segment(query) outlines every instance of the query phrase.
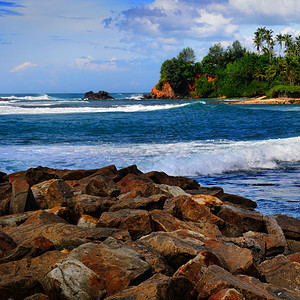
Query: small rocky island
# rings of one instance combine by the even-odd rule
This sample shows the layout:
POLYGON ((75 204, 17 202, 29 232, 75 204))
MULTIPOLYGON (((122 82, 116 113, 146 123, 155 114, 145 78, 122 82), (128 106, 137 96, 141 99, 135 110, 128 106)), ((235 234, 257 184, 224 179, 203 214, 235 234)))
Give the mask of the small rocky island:
POLYGON ((103 100, 114 99, 108 92, 104 91, 100 91, 97 93, 92 92, 94 91, 88 91, 90 92, 86 92, 84 96, 84 99, 95 100, 103 100))
POLYGON ((33 168, 8 175, 0 172, 0 298, 17 300, 78 299, 129 299, 136 300, 149 299, 172 300, 277 299, 300 300, 300 220, 282 215, 265 216, 255 210, 257 204, 249 199, 226 193, 220 187, 201 187, 197 181, 189 178, 170 176, 162 172, 143 173, 134 165, 119 170, 112 165, 101 169, 85 170, 65 170, 42 167, 33 168))

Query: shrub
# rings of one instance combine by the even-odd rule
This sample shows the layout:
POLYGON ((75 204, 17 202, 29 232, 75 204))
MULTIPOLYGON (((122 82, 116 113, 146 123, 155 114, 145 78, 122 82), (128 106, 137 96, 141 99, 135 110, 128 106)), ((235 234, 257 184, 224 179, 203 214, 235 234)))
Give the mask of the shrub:
POLYGON ((268 97, 266 98, 276 98, 280 97, 293 98, 300 98, 300 86, 292 86, 278 85, 269 90, 266 96, 268 97))

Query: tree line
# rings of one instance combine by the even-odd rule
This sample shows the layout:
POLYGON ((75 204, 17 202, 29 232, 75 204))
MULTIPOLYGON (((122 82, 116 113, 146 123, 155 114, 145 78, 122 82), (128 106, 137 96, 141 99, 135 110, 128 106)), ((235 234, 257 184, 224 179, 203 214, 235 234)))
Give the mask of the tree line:
POLYGON ((161 89, 165 81, 168 81, 175 93, 181 96, 195 96, 203 98, 215 98, 223 96, 230 97, 256 97, 266 95, 273 96, 272 90, 283 90, 285 86, 290 86, 286 88, 290 93, 297 90, 299 93, 300 77, 300 35, 294 38, 289 34, 277 34, 274 38, 272 30, 265 27, 260 27, 254 34, 253 42, 256 52, 250 51, 243 47, 239 41, 234 41, 231 46, 224 48, 220 42, 209 48, 208 54, 203 58, 201 62, 196 62, 196 56, 194 50, 188 47, 183 49, 177 56, 163 62, 160 72, 160 80, 156 88, 161 89), (278 54, 274 50, 276 45, 278 45, 278 54), (194 94, 189 93, 193 90, 194 94))

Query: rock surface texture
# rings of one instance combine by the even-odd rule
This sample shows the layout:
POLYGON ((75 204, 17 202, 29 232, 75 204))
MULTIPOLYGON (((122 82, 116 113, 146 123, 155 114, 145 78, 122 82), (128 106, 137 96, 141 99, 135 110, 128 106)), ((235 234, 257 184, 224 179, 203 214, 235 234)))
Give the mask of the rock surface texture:
POLYGON ((138 300, 151 299, 164 300, 273 299, 300 300, 300 221, 283 215, 265 216, 255 210, 257 204, 249 199, 226 193, 219 187, 202 187, 195 181, 189 178, 169 176, 165 173, 155 171, 144 174, 135 165, 119 170, 113 165, 101 169, 87 170, 61 170, 39 167, 12 174, 0 173, 0 299, 52 300, 57 299, 108 299, 138 300))
POLYGON ((90 92, 86 92, 84 96, 85 99, 97 100, 114 99, 108 92, 104 91, 100 91, 97 93, 92 92, 94 91, 88 91, 90 92))

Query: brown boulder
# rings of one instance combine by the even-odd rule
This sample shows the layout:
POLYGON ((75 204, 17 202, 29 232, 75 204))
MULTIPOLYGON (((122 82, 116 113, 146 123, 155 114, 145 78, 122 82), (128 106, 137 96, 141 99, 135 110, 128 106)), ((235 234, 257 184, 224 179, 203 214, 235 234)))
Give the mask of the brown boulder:
POLYGON ((113 204, 117 202, 109 198, 105 197, 101 197, 88 195, 87 194, 83 194, 81 195, 77 195, 73 198, 74 206, 74 210, 76 217, 76 219, 80 218, 80 216, 85 215, 89 215, 95 218, 99 218, 102 213, 108 211, 113 204))
POLYGON ((31 296, 25 298, 24 300, 49 300, 49 297, 46 295, 42 293, 38 293, 36 294, 35 294, 31 296))
POLYGON ((117 175, 114 179, 115 182, 117 182, 119 181, 129 174, 137 175, 138 176, 143 175, 143 172, 142 172, 138 169, 136 165, 133 165, 126 167, 117 171, 117 175))
MULTIPOLYGON (((29 221, 29 223, 25 223, 17 227, 10 228, 4 231, 13 238, 18 245, 26 242, 31 243, 38 237, 44 237, 53 243, 56 249, 61 250, 65 248, 68 249, 73 249, 82 244, 93 241, 102 241, 111 236, 121 240, 128 240, 130 237, 128 232, 123 230, 110 228, 85 228, 74 225, 66 224, 64 220, 60 219, 51 219, 55 217, 47 216, 48 217, 39 218, 33 221, 29 221)), ((51 215, 45 212, 41 216, 46 214, 51 215)))
POLYGON ((154 276, 140 284, 138 286, 130 287, 117 293, 112 296, 105 298, 107 300, 135 300, 154 299, 177 300, 192 300, 191 292, 193 288, 192 284, 187 278, 181 277, 171 278, 161 274, 155 274, 154 276))
POLYGON ((14 214, 18 213, 22 213, 26 211, 30 211, 39 209, 39 205, 35 199, 35 198, 29 185, 25 179, 23 178, 18 178, 12 182, 12 191, 10 205, 10 213, 14 214))
POLYGON ((75 299, 79 300, 84 299, 102 299, 106 292, 105 285, 103 281, 97 274, 87 267, 81 262, 77 260, 73 259, 69 259, 64 261, 56 263, 55 265, 51 266, 51 268, 42 281, 42 285, 44 289, 48 296, 52 299, 75 299))
POLYGON ((256 208, 257 207, 257 203, 247 198, 232 194, 224 193, 222 196, 222 201, 237 205, 245 209, 249 209, 252 210, 256 208))
POLYGON ((93 100, 99 100, 114 99, 108 92, 104 91, 100 91, 97 93, 92 92, 94 91, 89 91, 84 94, 84 98, 90 99, 93 100))
POLYGON ((171 199, 167 199, 164 206, 164 209, 176 217, 184 221, 203 222, 210 222, 219 226, 220 227, 224 224, 223 220, 216 216, 211 213, 209 208, 205 205, 197 203, 197 199, 193 200, 192 197, 186 196, 179 196, 171 199))
POLYGON ((39 204, 42 209, 51 208, 58 206, 72 206, 72 201, 73 193, 69 185, 65 183, 65 181, 61 179, 53 179, 46 181, 42 182, 33 186, 32 185, 32 190, 34 197, 39 204))
POLYGON ((111 212, 116 211, 123 209, 143 209, 149 211, 156 209, 162 209, 163 206, 166 199, 166 195, 162 194, 159 194, 148 197, 139 197, 131 199, 122 199, 118 201, 114 202, 114 204, 110 207, 109 211, 111 212))
POLYGON ((149 197, 156 194, 162 194, 162 193, 161 189, 154 184, 149 178, 143 175, 139 176, 132 174, 128 174, 128 175, 118 182, 117 181, 117 186, 118 186, 121 192, 121 194, 125 194, 126 195, 122 195, 118 198, 123 199, 125 198, 130 199, 138 197, 149 197))
POLYGON ((184 190, 189 190, 198 189, 200 186, 198 182, 196 180, 184 177, 180 177, 170 176, 163 172, 151 171, 153 172, 145 173, 145 177, 146 176, 151 179, 154 183, 159 184, 163 184, 173 186, 177 186, 183 189, 184 190))
POLYGON ((222 205, 218 216, 226 222, 226 226, 222 231, 224 235, 231 236, 232 230, 232 226, 237 228, 237 235, 241 234, 244 232, 251 231, 260 232, 264 232, 265 228, 265 223, 263 219, 263 215, 259 212, 247 210, 242 208, 230 205, 226 204, 222 205))
POLYGON ((197 299, 206 299, 216 294, 222 290, 228 288, 233 288, 243 295, 245 299, 259 299, 263 300, 270 299, 278 299, 275 294, 269 292, 263 284, 257 279, 255 280, 255 284, 251 284, 243 281, 238 277, 235 276, 230 273, 222 268, 216 265, 210 265, 207 269, 195 287, 194 292, 195 295, 198 295, 197 299))
POLYGON ((138 210, 124 209, 119 211, 111 212, 106 212, 102 213, 96 227, 103 227, 118 228, 127 230, 130 234, 132 239, 135 240, 149 233, 153 230, 150 216, 148 211, 142 210, 138 210))
POLYGON ((46 181, 53 179, 57 179, 59 178, 57 174, 56 174, 54 170, 47 167, 38 166, 37 168, 31 168, 27 170, 25 174, 25 178, 27 182, 30 186, 32 186, 41 182, 46 181))
POLYGON ((216 265, 227 268, 226 267, 226 266, 213 252, 205 250, 197 255, 196 257, 190 260, 185 264, 179 267, 176 272, 175 271, 174 277, 183 276, 188 278, 193 284, 197 284, 206 269, 209 265, 216 265))
POLYGON ((89 228, 96 228, 96 226, 98 222, 98 218, 91 217, 90 215, 86 215, 82 214, 77 223, 77 226, 89 228))
POLYGON ((272 216, 275 218, 279 225, 282 229, 287 239, 295 240, 300 241, 300 220, 287 216, 279 214, 272 216))
POLYGON ((182 265, 186 263, 191 259, 195 257, 201 251, 205 250, 204 246, 204 242, 202 241, 204 236, 200 234, 187 230, 179 230, 171 232, 154 232, 150 234, 139 239, 139 242, 149 248, 161 254, 167 261, 170 266, 176 269, 182 265))
POLYGON ((111 180, 98 175, 98 176, 91 178, 88 183, 86 187, 86 194, 101 197, 117 197, 120 193, 120 191, 116 184, 111 180))
POLYGON ((300 283, 300 267, 299 263, 295 262, 291 262, 285 255, 279 255, 274 258, 270 260, 265 261, 260 264, 260 268, 263 274, 265 275, 267 282, 279 287, 285 288, 290 290, 299 291, 300 283))
POLYGON ((49 267, 62 259, 66 258, 66 254, 58 251, 51 251, 30 260, 26 258, 19 261, 13 261, 6 263, 0 264, 0 291, 1 299, 11 299, 21 300, 28 296, 33 295, 37 293, 43 293, 44 291, 40 283, 48 271, 49 267))
POLYGON ((11 197, 12 189, 11 184, 5 181, 4 183, 0 183, 0 216, 5 216, 3 215, 9 214, 9 209, 11 197))
POLYGON ((105 242, 97 244, 93 243, 87 243, 75 249, 69 254, 68 259, 75 259, 80 261, 87 267, 92 270, 104 281, 108 296, 113 294, 127 287, 132 284, 138 284, 147 278, 150 274, 150 266, 147 262, 143 261, 139 253, 125 246, 118 244, 116 240, 112 238, 108 238, 105 242))
POLYGON ((4 232, 2 231, 0 231, 0 258, 8 252, 9 252, 16 248, 17 246, 17 245, 11 237, 4 232))
POLYGON ((192 195, 199 195, 197 194, 206 195, 210 195, 216 197, 220 199, 222 199, 224 192, 223 188, 215 186, 211 186, 213 187, 199 187, 198 189, 192 190, 186 190, 186 192, 192 195))
POLYGON ((151 217, 154 227, 154 231, 164 231, 168 232, 173 231, 180 229, 185 229, 193 231, 202 234, 206 236, 211 237, 221 236, 221 233, 216 225, 209 222, 184 222, 171 215, 171 214, 165 211, 159 210, 154 210, 150 212, 151 217))

